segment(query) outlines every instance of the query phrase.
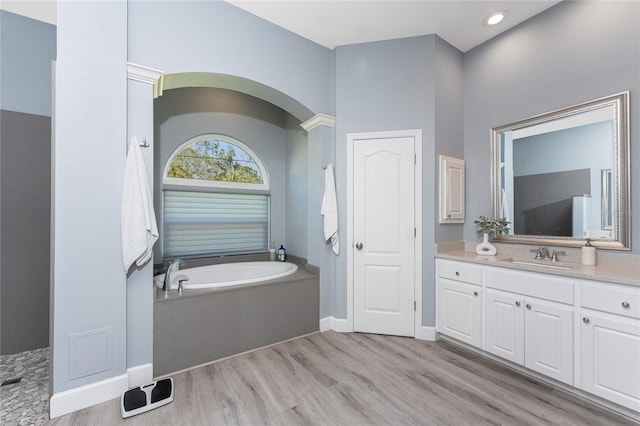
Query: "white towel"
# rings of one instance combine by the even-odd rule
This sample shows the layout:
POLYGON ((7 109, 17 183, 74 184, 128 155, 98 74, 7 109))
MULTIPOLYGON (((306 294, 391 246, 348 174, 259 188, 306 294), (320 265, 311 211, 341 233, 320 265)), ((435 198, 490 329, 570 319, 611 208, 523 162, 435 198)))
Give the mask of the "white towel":
POLYGON ((134 262, 140 267, 151 258, 153 246, 159 235, 157 227, 147 173, 138 141, 134 136, 131 141, 126 159, 121 204, 121 234, 123 265, 126 273, 134 262))
POLYGON ((323 216, 324 241, 330 240, 334 252, 337 256, 339 253, 338 222, 337 201, 334 176, 333 167, 330 163, 326 168, 325 173, 325 188, 322 202, 321 213, 323 216))

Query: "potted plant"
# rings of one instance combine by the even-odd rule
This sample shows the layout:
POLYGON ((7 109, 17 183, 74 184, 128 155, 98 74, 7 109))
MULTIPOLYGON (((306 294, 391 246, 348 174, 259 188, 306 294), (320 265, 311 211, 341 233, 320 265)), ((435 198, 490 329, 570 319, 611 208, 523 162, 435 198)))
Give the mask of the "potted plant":
POLYGON ((490 219, 484 216, 480 216, 479 219, 474 221, 478 234, 482 235, 483 240, 476 248, 476 253, 486 255, 496 255, 496 247, 490 243, 491 239, 503 234, 509 234, 510 229, 509 226, 510 222, 505 218, 496 218, 490 219))

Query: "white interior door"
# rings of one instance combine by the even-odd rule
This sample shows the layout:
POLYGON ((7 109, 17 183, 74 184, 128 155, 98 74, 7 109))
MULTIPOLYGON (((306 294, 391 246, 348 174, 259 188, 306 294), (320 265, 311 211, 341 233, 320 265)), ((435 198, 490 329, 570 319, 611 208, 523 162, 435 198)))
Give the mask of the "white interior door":
POLYGON ((353 148, 353 244, 353 290, 354 331, 407 336, 415 336, 414 300, 415 234, 414 212, 415 202, 414 196, 415 137, 389 137, 355 140, 353 148))

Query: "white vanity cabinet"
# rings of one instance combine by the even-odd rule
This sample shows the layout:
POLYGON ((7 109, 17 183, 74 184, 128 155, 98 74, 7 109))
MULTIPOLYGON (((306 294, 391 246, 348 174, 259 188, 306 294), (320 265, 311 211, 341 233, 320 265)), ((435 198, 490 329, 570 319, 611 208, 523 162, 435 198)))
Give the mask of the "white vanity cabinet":
POLYGON ((481 348, 481 335, 482 331, 481 324, 482 300, 482 267, 478 265, 438 259, 436 263, 437 287, 437 331, 471 345, 481 348))
POLYGON ((436 264, 437 301, 436 328, 439 334, 479 348, 500 358, 540 374, 584 391, 581 395, 591 394, 632 410, 640 417, 640 286, 618 284, 523 270, 486 264, 438 258, 436 264))
POLYGON ((562 278, 518 271, 493 268, 487 268, 485 272, 486 285, 485 300, 485 341, 484 350, 568 384, 573 384, 573 369, 574 285, 573 281, 562 278))
POLYGON ((636 411, 640 411, 640 289, 613 285, 614 284, 585 283, 581 285, 580 320, 581 389, 600 396, 636 411))

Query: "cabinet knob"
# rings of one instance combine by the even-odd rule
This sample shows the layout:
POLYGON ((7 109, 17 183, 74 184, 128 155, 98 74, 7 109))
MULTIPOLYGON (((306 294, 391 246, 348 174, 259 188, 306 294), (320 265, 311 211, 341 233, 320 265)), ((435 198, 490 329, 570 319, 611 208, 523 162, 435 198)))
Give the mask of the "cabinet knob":
POLYGON ((532 307, 531 304, 526 304, 526 308, 529 309, 533 308, 532 307))
POLYGON ((478 292, 476 291, 473 292, 474 296, 478 296, 478 292))
POLYGON ((360 242, 359 242, 355 244, 356 249, 358 250, 362 250, 363 246, 364 245, 360 242))
POLYGON ((515 306, 519 307, 521 306, 521 302, 520 301, 516 301, 515 304, 515 306))
POLYGON ((630 304, 629 303, 625 301, 626 302, 623 302, 621 303, 622 307, 626 309, 630 307, 630 304))
POLYGON ((582 319, 585 324, 589 324, 590 322, 589 318, 585 317, 582 318, 584 319, 582 319))
POLYGON ((455 274, 457 276, 461 275, 460 274, 460 273, 456 271, 455 274))

